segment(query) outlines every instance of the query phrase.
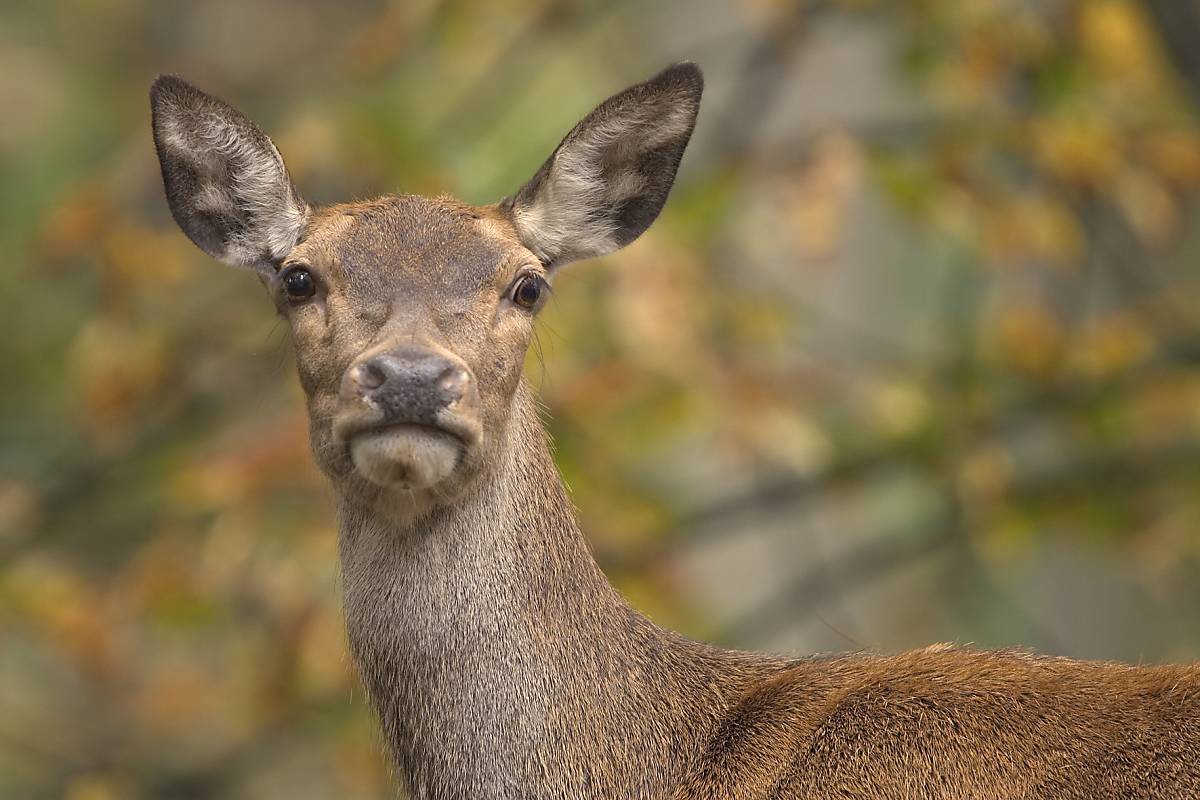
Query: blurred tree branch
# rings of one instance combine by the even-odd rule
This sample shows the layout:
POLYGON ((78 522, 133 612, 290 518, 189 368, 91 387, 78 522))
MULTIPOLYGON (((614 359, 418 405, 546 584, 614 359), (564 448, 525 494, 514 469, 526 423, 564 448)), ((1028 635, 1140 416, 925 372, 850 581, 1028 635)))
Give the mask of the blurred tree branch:
MULTIPOLYGON (((842 485, 856 481, 882 467, 903 463, 916 464, 950 474, 954 461, 949 455, 963 447, 961 442, 947 442, 940 433, 902 440, 842 459, 816 475, 784 476, 706 507, 683 514, 668 527, 642 538, 649 545, 631 554, 601 553, 605 564, 620 571, 652 568, 672 558, 682 549, 692 549, 739 530, 728 522, 747 513, 795 512, 807 502, 833 492, 842 485)), ((1161 358, 1095 383, 1070 383, 1054 387, 1044 387, 1005 404, 993 412, 969 420, 967 434, 976 442, 1004 437, 1005 432, 1031 418, 1065 418, 1108 403, 1112 398, 1167 374, 1182 364, 1200 365, 1200 337, 1165 343, 1161 358)), ((1154 472, 1140 468, 1141 463, 1157 464, 1160 456, 1166 466, 1184 465, 1196 454, 1189 443, 1177 443, 1149 453, 1134 451, 1101 451, 1064 464, 1060 471, 1030 480, 1017 474, 1012 484, 1013 499, 1034 498, 1060 490, 1072 484, 1091 485, 1117 479, 1138 479, 1154 472)), ((951 403, 965 392, 967 387, 950 388, 951 403)))
POLYGON ((761 642, 814 612, 823 601, 847 595, 904 567, 921 561, 937 553, 953 541, 960 533, 956 530, 960 523, 952 513, 943 513, 940 519, 931 520, 922 527, 925 532, 917 535, 901 533, 879 536, 841 556, 831 559, 788 581, 764 601, 725 625, 715 638, 719 641, 761 642))
POLYGON ((744 157, 758 129, 766 118, 771 106, 790 74, 788 67, 804 40, 814 15, 825 6, 816 0, 797 0, 772 24, 768 24, 750 48, 739 69, 735 84, 739 89, 724 109, 712 138, 719 157, 717 161, 744 157))
POLYGON ((1186 86, 1195 107, 1200 108, 1200 46, 1200 3, 1195 0, 1145 0, 1149 14, 1165 47, 1166 52, 1186 86))

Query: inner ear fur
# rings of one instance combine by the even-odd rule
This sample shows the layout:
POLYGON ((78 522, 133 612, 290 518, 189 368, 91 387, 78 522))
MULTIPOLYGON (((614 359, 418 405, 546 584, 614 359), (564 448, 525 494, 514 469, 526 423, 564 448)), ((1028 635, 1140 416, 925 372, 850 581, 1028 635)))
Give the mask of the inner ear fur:
POLYGON ((667 199, 681 159, 693 131, 703 88, 702 72, 694 63, 684 62, 670 66, 647 81, 610 97, 575 126, 524 188, 502 202, 524 245, 550 267, 611 252, 636 239, 656 219, 667 199))
POLYGON ((162 75, 153 83, 150 94, 153 134, 168 203, 176 223, 197 246, 221 262, 268 272, 297 244, 309 209, 293 185, 281 155, 268 136, 237 110, 175 76, 162 75))

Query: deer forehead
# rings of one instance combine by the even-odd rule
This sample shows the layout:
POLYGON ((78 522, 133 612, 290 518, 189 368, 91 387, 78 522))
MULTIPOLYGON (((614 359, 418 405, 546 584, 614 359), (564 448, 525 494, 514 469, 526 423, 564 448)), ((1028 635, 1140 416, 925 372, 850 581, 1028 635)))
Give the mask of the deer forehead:
POLYGON ((315 214, 303 242, 291 253, 287 261, 300 261, 324 267, 334 288, 364 304, 382 301, 392 305, 402 298, 462 306, 473 302, 485 290, 500 289, 516 266, 536 260, 531 253, 521 247, 511 226, 491 209, 468 206, 448 198, 431 199, 407 195, 393 195, 365 202, 334 206, 315 214))

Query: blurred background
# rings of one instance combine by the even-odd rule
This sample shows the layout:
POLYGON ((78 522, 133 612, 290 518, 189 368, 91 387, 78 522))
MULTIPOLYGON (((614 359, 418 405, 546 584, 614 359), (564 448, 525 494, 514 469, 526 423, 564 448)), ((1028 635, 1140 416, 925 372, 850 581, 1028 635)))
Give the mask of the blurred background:
POLYGON ((3 798, 384 798, 396 795, 373 721, 345 652, 330 493, 308 459, 305 418, 284 328, 254 277, 209 261, 170 222, 149 134, 148 85, 156 72, 177 72, 238 106, 274 136, 306 198, 322 203, 396 190, 495 201, 529 177, 569 127, 604 97, 682 57, 700 62, 709 83, 697 130, 666 213, 633 247, 561 274, 527 370, 548 404, 558 458, 600 562, 627 596, 661 623, 731 646, 801 652, 905 648, 946 641, 1143 662, 1200 658, 1200 4, 1194 0, 927 0, 903 2, 452 0, 356 2, 77 0, 0 6, 0 272, 7 292, 0 325, 0 790, 3 798))

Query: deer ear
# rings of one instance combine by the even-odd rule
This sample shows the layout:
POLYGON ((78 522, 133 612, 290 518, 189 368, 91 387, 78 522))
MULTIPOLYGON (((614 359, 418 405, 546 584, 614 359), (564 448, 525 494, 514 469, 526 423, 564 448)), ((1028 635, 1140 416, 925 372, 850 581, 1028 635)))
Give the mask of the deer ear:
POLYGON ((166 75, 155 80, 150 93, 153 133, 168 203, 174 220, 193 242, 211 256, 228 264, 269 271, 296 245, 309 210, 293 186, 279 151, 263 132, 235 109, 175 76, 166 75))
POLYGON ((642 84, 635 85, 606 100, 571 130, 535 175, 518 193, 502 201, 524 245, 549 266, 610 253, 633 241, 655 220, 665 203, 695 123, 703 87, 702 71, 694 64, 686 62, 673 65, 642 84))

